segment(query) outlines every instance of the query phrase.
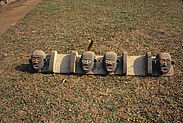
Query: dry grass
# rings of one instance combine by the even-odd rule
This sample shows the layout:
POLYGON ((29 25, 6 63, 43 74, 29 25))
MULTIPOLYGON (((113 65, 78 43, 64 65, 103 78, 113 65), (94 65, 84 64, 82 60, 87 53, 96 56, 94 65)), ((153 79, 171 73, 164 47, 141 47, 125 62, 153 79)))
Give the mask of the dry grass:
POLYGON ((18 121, 34 122, 38 121, 53 122, 67 121, 82 122, 141 122, 182 122, 183 116, 183 28, 183 4, 181 0, 137 0, 127 1, 123 0, 50 0, 52 1, 44 0, 38 6, 14 27, 4 34, 0 42, 0 113, 0 120, 3 122, 18 121), (171 77, 162 77, 110 76, 88 76, 45 74, 38 73, 32 74, 27 72, 27 66, 22 64, 28 64, 28 60, 33 50, 40 49, 48 53, 55 49, 60 53, 71 53, 72 50, 77 50, 80 54, 85 51, 88 45, 88 38, 92 38, 95 41, 92 49, 96 54, 101 55, 110 50, 114 51, 119 55, 125 50, 130 55, 145 55, 146 51, 151 51, 154 56, 160 52, 169 52, 175 61, 175 75, 171 77))

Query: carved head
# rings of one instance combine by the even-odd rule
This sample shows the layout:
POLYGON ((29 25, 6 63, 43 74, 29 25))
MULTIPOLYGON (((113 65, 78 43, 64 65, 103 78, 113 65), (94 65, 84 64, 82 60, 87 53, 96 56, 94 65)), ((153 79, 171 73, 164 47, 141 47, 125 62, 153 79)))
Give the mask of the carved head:
POLYGON ((117 54, 113 52, 106 52, 106 54, 104 56, 104 64, 106 68, 106 70, 110 73, 115 71, 117 66, 117 54))
POLYGON ((81 58, 81 62, 83 70, 87 73, 87 72, 91 72, 93 68, 95 63, 96 55, 95 56, 94 52, 90 51, 86 51, 82 54, 81 58))
POLYGON ((168 73, 171 67, 171 56, 167 53, 161 53, 157 55, 156 60, 157 60, 156 63, 161 73, 164 74, 168 73))
POLYGON ((46 55, 43 51, 39 50, 35 50, 32 54, 31 56, 30 63, 32 67, 35 71, 37 71, 41 70, 44 66, 44 62, 46 58, 46 55))

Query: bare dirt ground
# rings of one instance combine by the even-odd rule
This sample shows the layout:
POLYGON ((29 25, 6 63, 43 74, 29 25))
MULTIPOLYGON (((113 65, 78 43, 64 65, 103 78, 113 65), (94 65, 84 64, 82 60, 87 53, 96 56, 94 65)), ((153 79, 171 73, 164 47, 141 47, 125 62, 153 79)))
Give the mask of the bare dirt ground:
POLYGON ((37 5, 41 0, 18 0, 16 1, 11 3, 3 6, 1 7, 0 8, 0 38, 1 36, 1 35, 7 31, 7 30, 13 26, 19 21, 37 5))

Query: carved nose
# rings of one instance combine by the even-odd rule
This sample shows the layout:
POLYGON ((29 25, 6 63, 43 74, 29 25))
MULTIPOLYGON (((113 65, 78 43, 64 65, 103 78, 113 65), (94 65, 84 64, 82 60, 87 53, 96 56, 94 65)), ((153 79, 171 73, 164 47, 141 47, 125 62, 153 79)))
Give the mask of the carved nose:
POLYGON ((35 63, 38 63, 38 60, 35 60, 35 63))
POLYGON ((167 65, 166 61, 164 64, 165 65, 167 65))

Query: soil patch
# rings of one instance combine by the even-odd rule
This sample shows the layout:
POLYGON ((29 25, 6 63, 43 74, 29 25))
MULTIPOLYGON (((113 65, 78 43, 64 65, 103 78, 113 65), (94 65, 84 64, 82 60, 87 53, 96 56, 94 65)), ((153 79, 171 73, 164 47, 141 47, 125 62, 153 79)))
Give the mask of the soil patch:
POLYGON ((0 36, 3 36, 1 35, 7 31, 7 30, 13 26, 18 22, 28 13, 42 0, 18 0, 9 4, 7 4, 3 6, 1 6, 0 11, 0 28, 1 26, 0 32, 0 36))
POLYGON ((0 5, 2 5, 14 2, 15 1, 17 0, 0 0, 0 5))

